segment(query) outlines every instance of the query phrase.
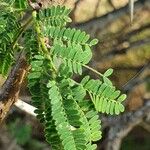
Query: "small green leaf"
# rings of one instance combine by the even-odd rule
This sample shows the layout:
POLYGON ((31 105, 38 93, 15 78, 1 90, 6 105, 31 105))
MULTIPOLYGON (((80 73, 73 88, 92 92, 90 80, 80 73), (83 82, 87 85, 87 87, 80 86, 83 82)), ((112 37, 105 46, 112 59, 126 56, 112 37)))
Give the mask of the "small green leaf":
POLYGON ((81 83, 84 87, 85 85, 85 84, 89 81, 90 77, 91 76, 86 76, 82 79, 81 83))
POLYGON ((112 86, 112 84, 111 79, 110 81, 107 77, 103 77, 104 83, 110 86, 112 86))
POLYGON ((88 112, 87 111, 86 116, 87 118, 91 118, 96 115, 97 115, 97 112, 96 112, 92 110, 88 112))
POLYGON ((108 101, 106 108, 106 114, 109 114, 110 112, 111 101, 108 101))
POLYGON ((102 113, 106 112, 106 108, 108 104, 107 100, 105 98, 103 101, 102 109, 102 113))
POLYGON ((66 16, 64 16, 65 21, 68 22, 72 22, 71 18, 70 18, 66 16))
POLYGON ((40 78, 41 74, 41 72, 33 72, 28 75, 28 79, 33 79, 40 78))
POLYGON ((81 64, 78 63, 77 66, 77 72, 80 74, 78 75, 82 75, 82 68, 81 64))
POLYGON ((126 94, 123 94, 118 98, 118 102, 122 102, 127 98, 126 94))
POLYGON ((111 68, 107 70, 104 74, 105 77, 109 77, 111 74, 112 76, 113 70, 112 68, 111 68))
POLYGON ((98 39, 93 39, 90 43, 89 45, 92 46, 97 44, 98 43, 98 39))
POLYGON ((116 103, 112 102, 110 108, 109 113, 110 111, 111 116, 112 115, 114 114, 114 110, 115 104, 116 103))
POLYGON ((100 132, 96 132, 92 134, 92 139, 93 141, 97 141, 97 140, 101 139, 101 133, 100 132))
POLYGON ((118 106, 120 111, 120 112, 124 112, 125 108, 124 107, 120 102, 118 106))
POLYGON ((97 92, 98 95, 101 95, 103 91, 104 91, 107 86, 104 82, 103 85, 102 83, 98 91, 97 92))
POLYGON ((34 58, 39 60, 43 60, 45 58, 43 56, 39 55, 35 55, 34 58))
POLYGON ((114 92, 110 97, 111 99, 115 99, 119 96, 121 92, 118 90, 114 92))
POLYGON ((91 61, 92 56, 91 47, 90 49, 89 45, 85 45, 85 50, 82 55, 82 60, 83 64, 85 64, 89 63, 90 59, 91 61))
POLYGON ((117 102, 115 105, 115 114, 118 115, 119 115, 120 112, 119 105, 117 102))

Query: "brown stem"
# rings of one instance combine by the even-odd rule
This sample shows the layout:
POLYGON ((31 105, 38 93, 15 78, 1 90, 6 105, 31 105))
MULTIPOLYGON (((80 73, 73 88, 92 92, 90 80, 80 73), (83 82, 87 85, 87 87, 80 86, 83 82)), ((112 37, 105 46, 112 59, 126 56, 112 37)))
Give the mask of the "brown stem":
POLYGON ((0 124, 3 121, 6 116, 6 115, 9 111, 11 107, 16 101, 18 99, 19 91, 20 93, 20 88, 26 74, 28 69, 28 65, 25 57, 23 53, 21 53, 15 65, 12 69, 7 79, 0 90, 0 124))

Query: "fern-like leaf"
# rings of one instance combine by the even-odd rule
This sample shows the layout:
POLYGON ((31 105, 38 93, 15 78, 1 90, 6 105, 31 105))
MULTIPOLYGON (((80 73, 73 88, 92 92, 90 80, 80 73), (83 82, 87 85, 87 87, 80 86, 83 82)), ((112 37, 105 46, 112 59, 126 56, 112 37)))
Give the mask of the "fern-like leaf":
POLYGON ((27 0, 0 0, 2 1, 1 4, 1 5, 6 6, 11 9, 11 11, 14 9, 26 9, 28 6, 27 0))
POLYGON ((61 39, 63 41, 71 41, 69 42, 83 45, 87 45, 92 46, 97 44, 98 42, 98 40, 96 39, 90 40, 90 35, 89 35, 84 32, 80 30, 68 28, 63 27, 63 28, 52 26, 48 26, 48 27, 43 29, 43 32, 45 36, 50 38, 51 39, 61 39))
POLYGON ((1 57, 0 62, 0 73, 5 76, 6 74, 7 76, 8 71, 14 60, 14 51, 12 47, 12 45, 16 35, 16 33, 19 29, 20 28, 20 24, 18 23, 17 19, 14 15, 9 12, 2 12, 0 15, 0 37, 4 37, 0 39, 0 59, 1 57))
POLYGON ((47 27, 50 26, 64 26, 67 24, 65 23, 71 22, 71 20, 68 16, 71 11, 72 10, 68 9, 64 6, 52 6, 52 7, 47 9, 41 10, 39 11, 38 16, 38 20, 47 27))
POLYGON ((124 94, 120 95, 120 91, 119 90, 115 90, 115 87, 113 86, 111 86, 105 82, 104 83, 99 80, 89 79, 89 76, 86 76, 81 82, 81 83, 83 86, 89 93, 91 97, 97 111, 104 113, 111 114, 111 115, 116 114, 118 115, 119 113, 124 111, 124 107, 121 102, 125 100, 126 99, 126 95, 124 94))
POLYGON ((33 60, 34 58, 34 57, 39 54, 38 50, 39 48, 39 43, 38 45, 36 34, 34 30, 33 29, 29 29, 25 31, 24 36, 24 48, 27 54, 28 58, 28 60, 29 62, 33 60))
POLYGON ((69 42, 67 46, 61 45, 61 41, 55 40, 54 45, 51 50, 52 55, 59 57, 57 58, 62 58, 65 65, 69 67, 71 73, 72 72, 77 73, 81 75, 82 73, 82 67, 83 65, 88 63, 91 59, 92 55, 90 47, 87 45, 85 45, 84 50, 83 52, 81 45, 71 44, 69 42))
POLYGON ((56 128, 59 134, 62 141, 62 145, 63 145, 65 150, 76 150, 76 146, 71 129, 67 118, 66 115, 65 111, 63 107, 62 98, 59 91, 58 87, 57 87, 55 82, 54 81, 52 82, 50 81, 47 86, 48 86, 49 90, 49 99, 51 100, 52 112, 52 116, 55 121, 56 128))
MULTIPOLYGON (((60 119, 56 121, 56 125, 58 123, 62 124, 62 128, 64 126, 65 130, 68 130, 68 126, 69 125, 74 129, 70 129, 72 130, 70 134, 68 131, 67 131, 63 133, 61 131, 62 129, 60 130, 58 127, 58 134, 59 132, 62 134, 68 134, 68 137, 69 135, 71 140, 71 134, 73 138, 72 144, 72 148, 81 149, 86 149, 86 146, 89 142, 88 138, 86 136, 85 131, 88 129, 84 128, 83 129, 83 124, 85 123, 82 119, 81 111, 79 106, 78 104, 72 96, 70 95, 67 96, 67 99, 64 99, 62 100, 62 96, 61 98, 60 93, 56 93, 58 92, 58 89, 55 85, 55 89, 50 89, 49 93, 50 95, 51 100, 52 98, 56 100, 55 101, 53 105, 55 104, 56 105, 55 112, 52 111, 52 117, 53 115, 55 119, 54 120, 56 119, 55 117, 57 116, 57 119, 58 119, 60 119), (67 116, 67 118, 65 122, 63 123, 62 119, 64 119, 61 117, 64 117, 63 114, 67 116), (60 100, 57 102, 58 99, 56 95, 58 94, 60 100), (62 107, 60 105, 61 103, 60 102, 62 101, 62 105, 64 105, 64 107, 62 107), (67 125, 67 127, 65 127, 64 125, 67 125), (60 114, 61 112, 61 116, 60 114), (63 109, 64 108, 64 111, 63 109), (68 120, 68 123, 67 122, 68 120)), ((57 84, 55 83, 50 83, 50 87, 52 88, 52 84, 57 84)), ((69 138, 67 137, 63 137, 62 141, 63 139, 65 142, 65 138, 69 138)), ((67 149, 65 150, 70 149, 70 147, 66 148, 67 149)), ((53 109, 54 105, 52 108, 53 109)), ((68 145, 67 142, 66 144, 68 145)), ((65 89, 67 89, 66 87, 65 89)), ((63 94, 64 96, 64 93, 63 94)))
POLYGON ((56 129, 55 121, 53 119, 51 112, 52 112, 51 107, 50 101, 46 101, 45 106, 45 135, 47 142, 52 146, 50 147, 54 150, 59 150, 63 149, 61 142, 60 137, 58 134, 57 130, 56 129))
POLYGON ((78 86, 73 87, 72 91, 73 93, 74 99, 77 101, 80 108, 80 110, 82 117, 82 126, 84 129, 86 134, 87 140, 87 141, 91 143, 92 141, 96 141, 100 139, 101 139, 101 122, 100 122, 98 113, 95 111, 93 105, 91 101, 87 100, 84 99, 86 95, 86 91, 83 87, 82 85, 78 85, 78 86))
POLYGON ((42 99, 44 98, 44 94, 46 91, 43 94, 41 90, 42 87, 41 82, 43 76, 42 71, 43 73, 43 69, 42 67, 44 59, 43 57, 38 55, 38 56, 36 55, 34 60, 31 62, 31 66, 32 68, 30 74, 28 76, 28 80, 29 82, 28 86, 31 94, 32 94, 32 103, 37 109, 35 111, 36 115, 37 113, 37 118, 43 123, 45 120, 44 116, 45 104, 43 100, 42 99))

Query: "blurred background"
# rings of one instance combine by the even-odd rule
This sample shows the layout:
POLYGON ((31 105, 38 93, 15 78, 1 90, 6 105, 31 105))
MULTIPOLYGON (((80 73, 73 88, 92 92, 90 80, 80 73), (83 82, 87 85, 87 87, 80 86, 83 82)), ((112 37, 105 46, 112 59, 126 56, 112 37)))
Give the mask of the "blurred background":
MULTIPOLYGON (((99 39, 99 42, 97 46, 93 48, 93 58, 91 64, 89 65, 103 73, 109 68, 114 68, 114 73, 111 78, 114 84, 121 90, 129 96, 125 103, 126 108, 126 112, 116 117, 100 116, 103 123, 102 127, 103 131, 103 139, 98 142, 99 146, 98 150, 150 150, 150 0, 135 0, 134 14, 134 18, 132 22, 130 21, 129 6, 128 0, 77 0, 79 1, 71 0, 65 0, 65 4, 72 9, 71 17, 73 21, 69 26, 75 27, 85 31, 95 38, 99 39)), ((49 147, 45 141, 42 127, 35 118, 14 107, 0 129, 0 150, 49 150, 49 147)), ((20 95, 25 101, 27 100, 24 87, 20 95)), ((88 72, 85 69, 85 74, 88 72)), ((95 78, 97 77, 90 73, 95 78)))

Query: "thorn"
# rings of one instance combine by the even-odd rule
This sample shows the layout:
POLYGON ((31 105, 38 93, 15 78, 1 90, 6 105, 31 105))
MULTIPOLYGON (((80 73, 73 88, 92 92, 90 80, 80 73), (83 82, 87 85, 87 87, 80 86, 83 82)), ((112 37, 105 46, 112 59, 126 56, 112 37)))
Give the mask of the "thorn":
POLYGON ((130 13, 130 20, 131 26, 134 18, 134 0, 129 0, 130 13))

